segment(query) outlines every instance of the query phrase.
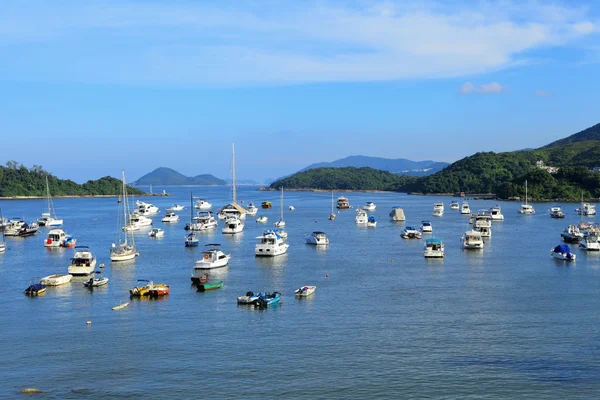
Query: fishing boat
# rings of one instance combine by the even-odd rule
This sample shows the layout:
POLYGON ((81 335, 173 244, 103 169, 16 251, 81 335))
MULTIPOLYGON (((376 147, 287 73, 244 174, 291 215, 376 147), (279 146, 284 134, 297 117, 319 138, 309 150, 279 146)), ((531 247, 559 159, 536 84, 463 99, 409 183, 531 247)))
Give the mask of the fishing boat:
POLYGON ((246 208, 246 214, 252 216, 256 215, 258 211, 258 209, 251 201, 246 208))
POLYGON ((153 238, 157 238, 164 237, 164 230, 159 228, 153 228, 152 230, 148 232, 148 237, 153 238))
POLYGON ((457 201, 453 200, 450 204, 450 208, 453 210, 459 210, 460 206, 459 208, 459 203, 457 201))
POLYGON ((156 285, 151 288, 148 293, 149 297, 155 298, 163 296, 168 295, 170 291, 170 286, 169 286, 165 284, 160 284, 162 285, 156 285))
POLYGON ((437 238, 431 238, 426 240, 424 251, 424 258, 444 258, 444 245, 441 239, 437 238))
POLYGON ((72 278, 72 274, 56 274, 54 275, 46 276, 40 280, 40 283, 45 285, 48 286, 57 286, 65 284, 70 282, 72 278))
POLYGON ((219 289, 223 286, 223 281, 217 281, 215 282, 198 283, 196 286, 197 288, 197 291, 201 292, 219 289))
POLYGON ((84 286, 90 288, 98 287, 106 285, 108 283, 109 279, 103 275, 102 271, 96 271, 95 274, 97 275, 84 282, 84 286))
POLYGON ((341 196, 337 199, 337 203, 336 207, 339 209, 347 209, 351 208, 349 201, 346 197, 342 196, 341 196))
POLYGON ((471 213, 469 205, 467 201, 466 200, 462 202, 461 209, 461 214, 464 215, 470 215, 471 213))
POLYGON ((212 204, 204 199, 203 200, 202 198, 197 200, 194 206, 195 209, 206 210, 208 210, 212 208, 212 204))
POLYGON ((436 202, 435 204, 434 202, 433 215, 434 216, 439 216, 437 217, 443 216, 444 212, 444 206, 443 202, 436 202))
MULTIPOLYGON (((133 233, 129 231, 130 238, 128 238, 128 232, 124 232, 121 237, 121 233, 119 230, 117 234, 119 238, 118 244, 112 243, 110 254, 111 261, 116 262, 126 261, 135 259, 137 253, 133 233)), ((128 215, 129 211, 129 206, 124 171, 122 172, 123 216, 123 223, 125 224, 128 220, 130 215, 128 215)), ((120 226, 119 222, 120 218, 120 212, 118 215, 117 226, 120 226)))
POLYGON ((33 283, 25 289, 24 294, 28 296, 36 296, 42 294, 46 291, 47 286, 45 284, 37 283, 33 283))
POLYGON ((270 306, 274 305, 280 302, 281 297, 279 292, 275 292, 271 293, 267 292, 266 293, 259 295, 259 297, 254 304, 256 306, 254 307, 262 308, 266 308, 270 306))
POLYGON ((221 245, 216 243, 215 243, 205 245, 206 248, 201 259, 197 260, 194 265, 194 270, 207 270, 219 268, 226 267, 231 258, 231 254, 224 253, 221 249, 221 245))
POLYGON ((421 228, 422 233, 432 233, 432 225, 430 221, 422 221, 421 228))
POLYGON ((390 218, 395 222, 404 222, 406 219, 403 209, 400 207, 396 206, 394 207, 393 207, 389 214, 390 218))
POLYGON ((481 232, 473 230, 465 232, 462 238, 463 248, 466 249, 483 249, 484 243, 482 237, 481 232))
POLYGON ((565 218, 565 214, 560 207, 554 206, 556 207, 551 207, 549 211, 550 215, 551 218, 556 219, 560 219, 565 218))
POLYGON ((332 194, 331 201, 331 212, 328 218, 330 220, 334 220, 336 216, 336 214, 334 212, 334 194, 332 190, 331 196, 332 194))
POLYGON ((366 212, 363 209, 357 208, 356 211, 355 223, 359 225, 363 225, 367 224, 368 220, 368 216, 366 212))
POLYGON ((257 241, 255 248, 255 256, 277 256, 285 254, 289 248, 289 244, 285 243, 281 237, 274 232, 267 230, 261 236, 256 237, 257 241))
POLYGON ((413 227, 407 226, 404 230, 400 236, 404 239, 420 239, 422 238, 422 234, 417 229, 413 227))
POLYGON ((316 288, 316 286, 302 286, 294 291, 296 297, 307 297, 311 295, 315 292, 316 288))
POLYGON ((326 234, 325 232, 315 231, 305 237, 305 240, 307 244, 318 245, 316 246, 323 245, 329 245, 329 239, 326 234))
POLYGON ((237 299, 237 303, 239 304, 248 305, 253 304, 258 300, 260 293, 258 294, 253 293, 255 292, 249 291, 243 296, 238 296, 237 299))
POLYGON ((47 202, 48 200, 48 212, 44 212, 38 220, 37 223, 40 226, 57 227, 63 225, 63 220, 56 217, 56 213, 53 204, 49 188, 48 176, 46 176, 47 202))
POLYGON ((362 209, 366 211, 372 211, 376 210, 376 204, 372 202, 366 202, 362 209))
POLYGON ((178 214, 177 216, 173 211, 166 211, 164 216, 161 221, 164 223, 171 223, 178 222, 179 218, 178 214))
POLYGON ((369 216, 367 223, 367 227, 374 228, 375 228, 377 224, 377 220, 376 220, 375 216, 371 215, 372 216, 369 216))
POLYGON ((258 223, 266 223, 268 221, 268 217, 267 217, 263 215, 262 215, 260 216, 256 219, 257 224, 258 223))
POLYGON ((569 246, 565 244, 561 244, 551 249, 550 253, 553 258, 561 260, 570 261, 575 261, 576 257, 576 255, 572 253, 571 252, 569 246))
POLYGON ((261 208, 264 209, 268 209, 272 208, 272 203, 269 201, 265 201, 261 203, 261 208))
POLYGON ((535 210, 532 205, 528 204, 528 189, 527 180, 525 180, 525 204, 522 204, 520 210, 519 208, 519 213, 528 215, 535 214, 535 210))
POLYGON ((504 217, 501 211, 501 208, 498 204, 490 209, 490 215, 492 220, 495 221, 503 221, 504 219, 504 217))
POLYGON ((274 226, 277 227, 283 227, 285 226, 285 222, 283 218, 283 206, 284 208, 283 201, 283 186, 281 186, 281 190, 280 207, 280 217, 279 221, 275 222, 274 226))
POLYGON ((68 268, 68 273, 72 275, 88 275, 94 272, 96 264, 96 258, 92 254, 88 246, 77 246, 75 249, 75 253, 68 268))

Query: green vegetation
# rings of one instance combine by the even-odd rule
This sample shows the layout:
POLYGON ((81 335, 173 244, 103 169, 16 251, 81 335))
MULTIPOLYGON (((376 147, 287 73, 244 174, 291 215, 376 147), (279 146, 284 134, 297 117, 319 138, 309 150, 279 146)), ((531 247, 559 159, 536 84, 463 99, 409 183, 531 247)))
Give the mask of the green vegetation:
POLYGON ((367 167, 358 168, 352 167, 346 167, 344 168, 319 168, 307 170, 279 180, 271 184, 269 188, 276 189, 282 186, 288 189, 310 189, 333 190, 379 190, 386 191, 397 190, 407 184, 413 182, 418 178, 407 176, 401 176, 396 174, 367 167))
MULTIPOLYGON (((96 180, 91 180, 81 185, 69 180, 63 180, 59 179, 47 172, 40 166, 34 166, 30 169, 14 161, 8 161, 5 167, 0 166, 0 197, 27 196, 46 196, 46 177, 48 177, 50 191, 53 196, 80 195, 119 195, 122 191, 122 184, 120 180, 112 177, 107 176, 96 180)), ((128 194, 142 195, 146 192, 128 186, 128 194)))
POLYGON ((209 174, 198 175, 193 177, 188 177, 172 169, 164 167, 160 167, 138 179, 132 184, 137 185, 157 185, 161 186, 168 185, 226 185, 226 182, 209 174))

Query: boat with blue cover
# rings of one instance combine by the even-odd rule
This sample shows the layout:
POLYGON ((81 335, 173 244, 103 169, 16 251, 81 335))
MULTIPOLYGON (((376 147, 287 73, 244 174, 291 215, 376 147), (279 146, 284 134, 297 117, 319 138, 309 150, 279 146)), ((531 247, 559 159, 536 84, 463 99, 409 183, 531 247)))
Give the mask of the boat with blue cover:
POLYGON ((259 294, 258 299, 254 302, 255 307, 264 308, 274 305, 280 302, 280 294, 279 292, 275 292, 271 293, 267 292, 263 294, 259 294))
POLYGON ((377 221, 375 217, 370 215, 367 221, 367 227, 376 227, 377 223, 377 221))
POLYGON ((431 238, 426 240, 424 251, 424 258, 444 258, 444 245, 441 239, 437 238, 431 238))
POLYGON ((565 244, 560 244, 551 250, 551 256, 555 258, 560 260, 571 261, 575 261, 576 257, 576 255, 571 253, 569 246, 565 244))
POLYGON ((25 288, 24 294, 28 296, 36 296, 41 294, 45 292, 47 287, 45 284, 37 283, 35 283, 30 285, 26 290, 25 288))

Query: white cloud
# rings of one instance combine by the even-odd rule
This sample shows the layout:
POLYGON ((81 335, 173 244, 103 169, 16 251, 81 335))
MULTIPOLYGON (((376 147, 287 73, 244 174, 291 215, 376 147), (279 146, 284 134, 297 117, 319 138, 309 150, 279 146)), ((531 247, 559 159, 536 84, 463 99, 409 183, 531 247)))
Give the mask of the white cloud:
MULTIPOLYGON (((58 8, 45 1, 8 3, 0 13, 0 78, 11 79, 104 83, 227 86, 335 81, 373 81, 454 77, 486 73, 526 63, 528 52, 536 49, 568 45, 580 38, 598 33, 597 25, 589 19, 586 9, 539 2, 485 1, 460 5, 429 2, 408 4, 401 1, 343 3, 322 1, 267 1, 259 3, 225 0, 208 5, 201 2, 85 2, 66 0, 58 8)), ((497 84, 478 88, 481 92, 496 93, 503 88, 497 84)))
POLYGON ((460 93, 464 94, 481 93, 486 94, 499 93, 505 90, 504 86, 496 82, 492 82, 483 84, 477 86, 470 82, 467 82, 460 86, 460 93))

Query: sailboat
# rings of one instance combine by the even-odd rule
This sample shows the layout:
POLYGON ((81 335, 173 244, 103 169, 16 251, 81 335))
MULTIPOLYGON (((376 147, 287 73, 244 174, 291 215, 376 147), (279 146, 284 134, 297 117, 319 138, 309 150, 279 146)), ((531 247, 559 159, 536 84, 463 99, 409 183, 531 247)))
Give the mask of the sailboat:
POLYGON ((329 216, 329 220, 334 220, 336 216, 336 214, 334 212, 334 194, 332 190, 331 207, 331 212, 329 216))
MULTIPOLYGON (((132 260, 137 256, 133 233, 134 232, 120 229, 119 218, 120 220, 120 212, 118 215, 117 231, 117 235, 119 243, 118 245, 113 243, 110 250, 110 256, 112 262, 132 260), (131 235, 131 242, 128 241, 128 235, 131 235)), ((126 224, 129 220, 130 214, 129 216, 128 200, 125 180, 124 171, 122 171, 122 175, 123 223, 126 224)))
POLYGON ((0 253, 1 253, 5 252, 6 248, 6 243, 4 237, 4 226, 5 228, 4 222, 4 218, 3 220, 1 209, 0 210, 0 224, 2 224, 0 231, 1 231, 0 249, 0 253))
POLYGON ((194 194, 190 193, 190 222, 188 226, 190 229, 190 233, 185 236, 185 247, 195 247, 199 245, 199 239, 191 228, 193 223, 193 209, 194 211, 193 202, 193 195, 194 194))
POLYGON ((533 206, 528 204, 528 200, 527 183, 527 179, 525 182, 525 189, 526 193, 525 204, 522 204, 520 209, 519 212, 519 213, 524 214, 534 214, 535 212, 533 206))
POLYGON ((225 205, 220 211, 218 215, 219 219, 224 220, 232 216, 236 217, 241 221, 245 220, 246 216, 246 209, 237 204, 237 190, 235 176, 235 160, 234 143, 232 143, 232 198, 232 203, 225 205))
POLYGON ((48 177, 46 176, 47 199, 48 201, 48 212, 44 212, 38 220, 38 225, 42 226, 55 227, 61 226, 63 223, 63 219, 57 219, 52 200, 50 195, 48 177))
POLYGON ((275 223, 275 227, 283 227, 285 226, 285 222, 283 218, 283 185, 281 188, 280 213, 280 220, 275 223))

